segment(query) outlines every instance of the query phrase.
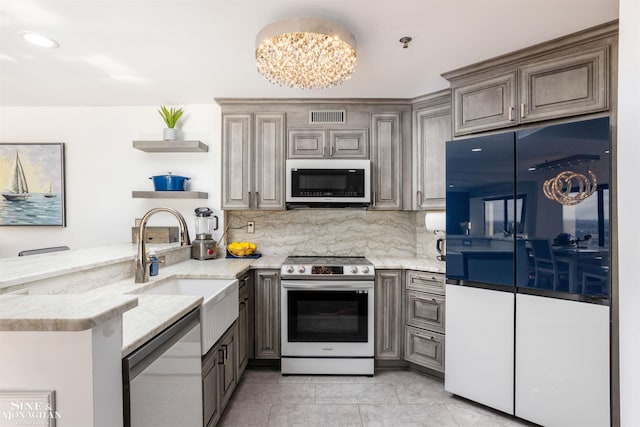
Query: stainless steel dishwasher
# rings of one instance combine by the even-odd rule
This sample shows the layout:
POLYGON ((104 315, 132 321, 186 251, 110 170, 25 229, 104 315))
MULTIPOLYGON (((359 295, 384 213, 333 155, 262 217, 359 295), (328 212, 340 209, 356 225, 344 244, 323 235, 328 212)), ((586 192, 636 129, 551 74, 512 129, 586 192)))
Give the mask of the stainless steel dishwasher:
POLYGON ((199 314, 199 308, 186 315, 156 336, 140 348, 123 359, 123 387, 124 421, 125 427, 166 426, 203 426, 201 363, 201 336, 199 314))

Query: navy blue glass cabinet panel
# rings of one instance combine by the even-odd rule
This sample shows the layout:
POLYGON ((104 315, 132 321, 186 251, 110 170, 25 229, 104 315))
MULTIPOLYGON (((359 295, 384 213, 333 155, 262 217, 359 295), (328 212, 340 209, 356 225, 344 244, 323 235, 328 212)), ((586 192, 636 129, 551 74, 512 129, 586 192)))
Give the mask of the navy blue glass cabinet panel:
POLYGON ((610 169, 609 118, 591 120, 518 131, 516 138, 516 191, 526 199, 526 214, 516 226, 519 239, 523 241, 517 248, 525 251, 525 256, 517 255, 524 261, 517 264, 518 287, 605 298, 609 297, 609 193, 610 169))
POLYGON ((447 223, 447 238, 446 269, 448 278, 493 285, 514 287, 514 237, 517 233, 518 218, 522 213, 522 200, 518 199, 514 184, 514 155, 515 133, 508 133, 448 142, 446 147, 447 223))

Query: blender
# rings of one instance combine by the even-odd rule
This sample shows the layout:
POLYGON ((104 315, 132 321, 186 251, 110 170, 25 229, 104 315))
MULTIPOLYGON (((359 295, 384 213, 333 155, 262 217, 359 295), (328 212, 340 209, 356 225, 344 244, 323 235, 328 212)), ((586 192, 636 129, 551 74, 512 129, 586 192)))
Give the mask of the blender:
POLYGON ((217 243, 213 238, 213 231, 218 230, 218 217, 214 215, 212 210, 206 207, 200 207, 195 209, 196 223, 195 221, 196 238, 192 243, 192 248, 191 255, 193 259, 204 260, 216 258, 217 248, 217 243))

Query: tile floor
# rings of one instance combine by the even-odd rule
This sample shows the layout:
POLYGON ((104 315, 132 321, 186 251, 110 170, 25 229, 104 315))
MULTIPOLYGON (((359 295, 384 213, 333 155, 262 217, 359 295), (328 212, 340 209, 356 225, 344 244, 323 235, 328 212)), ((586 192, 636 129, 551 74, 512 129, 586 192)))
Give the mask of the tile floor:
POLYGON ((247 369, 218 425, 223 426, 320 426, 324 427, 343 426, 409 426, 413 427, 424 426, 452 427, 471 426, 529 426, 533 425, 452 395, 444 390, 443 380, 408 370, 379 370, 374 377, 308 376, 281 376, 277 369, 247 369))

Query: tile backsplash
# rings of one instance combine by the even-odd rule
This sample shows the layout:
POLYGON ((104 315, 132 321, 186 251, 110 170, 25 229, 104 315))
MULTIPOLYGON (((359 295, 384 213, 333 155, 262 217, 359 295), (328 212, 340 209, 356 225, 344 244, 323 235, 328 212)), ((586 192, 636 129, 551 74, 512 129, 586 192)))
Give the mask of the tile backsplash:
POLYGON ((253 241, 258 247, 258 251, 265 255, 357 255, 383 257, 411 257, 420 256, 434 259, 437 254, 435 247, 436 237, 424 229, 424 212, 384 211, 374 211, 350 209, 312 209, 307 210, 273 211, 228 211, 226 222, 230 227, 227 236, 227 241, 253 241), (255 221, 255 234, 246 233, 248 221, 255 221))

